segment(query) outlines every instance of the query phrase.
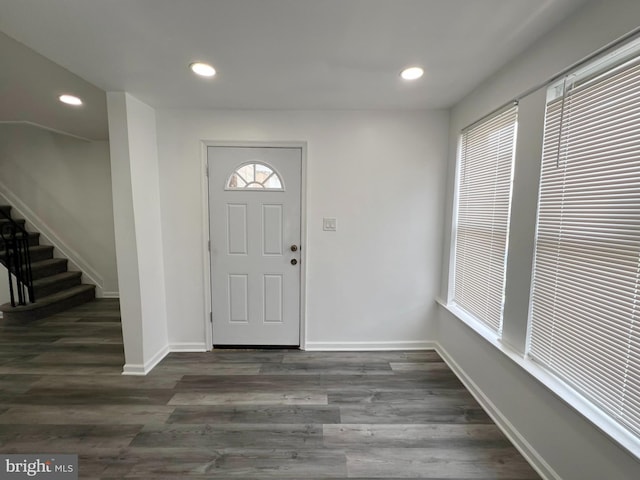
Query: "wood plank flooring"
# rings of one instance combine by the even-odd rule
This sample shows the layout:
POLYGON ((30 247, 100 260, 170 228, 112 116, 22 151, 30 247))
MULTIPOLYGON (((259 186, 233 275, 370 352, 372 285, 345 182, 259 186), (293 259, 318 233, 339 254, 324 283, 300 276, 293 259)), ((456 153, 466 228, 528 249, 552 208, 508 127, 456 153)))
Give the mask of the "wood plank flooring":
POLYGON ((0 326, 0 453, 79 453, 80 478, 90 480, 141 479, 368 479, 512 479, 531 480, 539 478, 435 352, 305 352, 294 350, 218 350, 206 353, 172 353, 146 377, 122 376, 123 354, 118 301, 100 300, 25 326, 0 326))

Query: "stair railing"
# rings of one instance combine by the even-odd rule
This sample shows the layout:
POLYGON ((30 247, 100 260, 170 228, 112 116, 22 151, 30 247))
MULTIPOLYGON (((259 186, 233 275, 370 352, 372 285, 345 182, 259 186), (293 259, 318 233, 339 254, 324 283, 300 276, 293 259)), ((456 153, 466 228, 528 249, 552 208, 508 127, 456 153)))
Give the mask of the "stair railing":
POLYGON ((11 305, 14 307, 18 305, 26 305, 29 301, 33 303, 35 299, 29 245, 29 233, 20 225, 13 220, 10 215, 3 210, 0 210, 0 217, 9 221, 4 223, 0 231, 0 235, 4 244, 4 254, 1 260, 5 265, 8 271, 11 305), (12 276, 16 279, 15 286, 12 276))

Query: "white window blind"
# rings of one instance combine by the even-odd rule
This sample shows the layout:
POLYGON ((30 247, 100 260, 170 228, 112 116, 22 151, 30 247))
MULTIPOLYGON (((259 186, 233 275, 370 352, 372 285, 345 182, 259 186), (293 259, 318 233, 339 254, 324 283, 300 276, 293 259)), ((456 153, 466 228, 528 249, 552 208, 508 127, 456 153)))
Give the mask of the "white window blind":
POLYGON ((455 242, 453 293, 452 302, 496 332, 500 333, 504 300, 505 269, 517 116, 517 106, 514 105, 462 132, 460 149, 457 211, 454 236, 455 242))
POLYGON ((566 78, 562 87, 550 91, 546 114, 529 336, 529 355, 588 399, 634 435, 640 435, 640 58, 636 58, 603 72, 566 78))

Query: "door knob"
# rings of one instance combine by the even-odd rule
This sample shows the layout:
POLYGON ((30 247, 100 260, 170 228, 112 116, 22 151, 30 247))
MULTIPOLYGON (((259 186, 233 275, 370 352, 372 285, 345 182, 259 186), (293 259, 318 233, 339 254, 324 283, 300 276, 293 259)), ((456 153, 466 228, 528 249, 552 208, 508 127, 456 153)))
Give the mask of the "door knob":
POLYGON ((291 259, 290 263, 292 264, 290 265, 295 265, 293 266, 297 265, 298 261, 295 259, 291 259))
POLYGON ((296 252, 298 250, 298 246, 294 244, 295 245, 291 245, 290 249, 292 252, 296 252))

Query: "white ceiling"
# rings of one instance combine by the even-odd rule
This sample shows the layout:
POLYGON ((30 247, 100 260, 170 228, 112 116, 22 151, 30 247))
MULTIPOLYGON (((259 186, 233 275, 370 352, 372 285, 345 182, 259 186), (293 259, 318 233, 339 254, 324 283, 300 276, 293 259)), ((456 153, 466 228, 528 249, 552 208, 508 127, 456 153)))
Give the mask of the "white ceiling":
POLYGON ((105 91, 126 91, 154 107, 257 109, 424 109, 449 107, 471 91, 475 86, 588 0, 83 0, 0 0, 0 30, 105 91), (186 66, 194 60, 210 61, 220 73, 212 79, 195 78, 186 66), (422 65, 426 71, 424 78, 412 84, 402 81, 397 74, 406 65, 422 65))

